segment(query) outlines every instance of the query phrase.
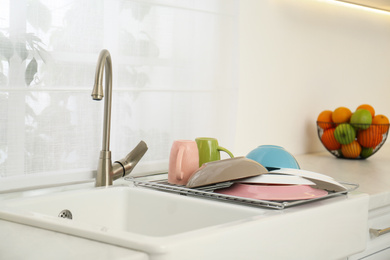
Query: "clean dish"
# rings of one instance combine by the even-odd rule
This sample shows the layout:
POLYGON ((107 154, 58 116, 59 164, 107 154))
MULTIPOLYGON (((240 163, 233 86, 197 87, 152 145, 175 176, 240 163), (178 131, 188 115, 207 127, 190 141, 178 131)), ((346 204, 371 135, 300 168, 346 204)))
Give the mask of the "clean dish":
POLYGON ((256 176, 261 174, 268 173, 268 171, 265 167, 258 163, 254 161, 244 157, 235 157, 237 158, 232 158, 206 163, 196 171, 193 174, 189 179, 186 186, 190 188, 197 187, 223 182, 244 178, 249 177, 256 176))
POLYGON ((269 172, 272 172, 270 173, 283 174, 288 174, 304 177, 309 177, 324 180, 333 180, 334 178, 330 176, 323 174, 306 170, 301 169, 283 168, 278 168, 280 169, 275 169, 269 172))
POLYGON ((214 192, 218 193, 228 195, 253 199, 264 200, 281 201, 304 200, 309 199, 320 198, 328 195, 328 191, 313 188, 307 185, 260 185, 246 184, 234 183, 231 187, 217 190, 214 192))
POLYGON ((256 148, 249 153, 246 157, 255 161, 266 167, 269 170, 275 168, 290 168, 301 169, 296 159, 287 151, 282 147, 274 145, 261 145, 256 148))
POLYGON ((297 169, 293 169, 284 168, 280 169, 271 171, 272 173, 285 174, 299 176, 307 179, 315 183, 315 188, 322 189, 329 191, 339 192, 341 191, 345 191, 348 189, 347 188, 338 182, 333 179, 332 177, 322 174, 305 170, 297 169))
POLYGON ((269 174, 264 174, 257 176, 241 179, 233 181, 236 183, 251 183, 256 184, 254 183, 261 184, 274 184, 305 185, 315 185, 315 183, 309 180, 299 176, 289 175, 283 174, 279 174, 267 173, 269 174))

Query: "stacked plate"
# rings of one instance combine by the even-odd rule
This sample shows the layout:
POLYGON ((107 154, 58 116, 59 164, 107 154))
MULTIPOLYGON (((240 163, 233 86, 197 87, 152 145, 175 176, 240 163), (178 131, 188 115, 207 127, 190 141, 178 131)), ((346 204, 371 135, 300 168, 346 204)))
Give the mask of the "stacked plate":
POLYGON ((263 200, 284 201, 301 200, 319 198, 326 196, 330 192, 346 191, 348 189, 329 176, 318 173, 308 171, 299 169, 282 168, 270 171, 268 173, 248 178, 235 180, 233 185, 227 188, 216 190, 215 192, 222 194, 240 197, 263 200))

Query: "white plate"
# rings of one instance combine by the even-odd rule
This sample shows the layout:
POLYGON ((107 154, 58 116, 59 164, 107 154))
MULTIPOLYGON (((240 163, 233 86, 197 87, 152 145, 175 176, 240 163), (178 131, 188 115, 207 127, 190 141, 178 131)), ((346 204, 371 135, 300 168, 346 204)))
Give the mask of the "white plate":
POLYGON ((315 183, 316 184, 315 188, 338 192, 347 190, 347 188, 343 186, 343 185, 336 181, 331 177, 323 174, 318 173, 305 170, 297 169, 285 168, 281 168, 281 169, 270 171, 270 173, 286 174, 291 175, 299 176, 307 179, 315 183))
POLYGON ((240 179, 233 182, 237 183, 248 183, 269 184, 287 184, 306 185, 316 185, 315 183, 309 180, 299 176, 291 175, 279 174, 270 173, 242 179, 240 179))
POLYGON ((279 169, 270 171, 271 173, 286 174, 290 174, 298 176, 305 177, 315 178, 320 180, 329 179, 333 180, 333 178, 327 175, 319 173, 306 170, 289 168, 281 168, 279 169))

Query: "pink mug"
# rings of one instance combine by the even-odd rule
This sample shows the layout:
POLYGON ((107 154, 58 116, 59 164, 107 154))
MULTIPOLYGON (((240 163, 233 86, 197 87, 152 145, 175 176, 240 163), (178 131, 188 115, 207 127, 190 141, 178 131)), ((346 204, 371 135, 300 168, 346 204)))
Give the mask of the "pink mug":
POLYGON ((171 148, 170 156, 169 161, 168 182, 172 184, 183 185, 187 184, 188 180, 191 176, 199 167, 199 154, 197 145, 195 141, 189 140, 175 140, 171 148))

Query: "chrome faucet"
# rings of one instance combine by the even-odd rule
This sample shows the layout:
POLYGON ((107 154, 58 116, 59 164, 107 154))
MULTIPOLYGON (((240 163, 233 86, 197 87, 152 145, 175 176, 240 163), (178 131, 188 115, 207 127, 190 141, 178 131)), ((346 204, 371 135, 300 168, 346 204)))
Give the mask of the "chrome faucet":
POLYGON ((94 100, 101 100, 103 97, 103 71, 105 71, 105 95, 104 110, 103 133, 102 149, 100 153, 95 186, 107 186, 112 185, 113 181, 130 173, 146 152, 148 148, 145 142, 141 141, 126 157, 118 161, 116 161, 112 165, 111 156, 111 151, 109 150, 110 142, 111 107, 112 97, 112 64, 110 52, 104 49, 100 53, 97 64, 95 75, 95 84, 91 95, 94 100))

